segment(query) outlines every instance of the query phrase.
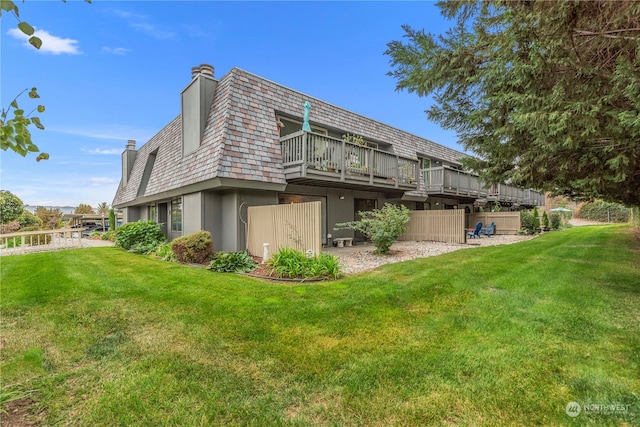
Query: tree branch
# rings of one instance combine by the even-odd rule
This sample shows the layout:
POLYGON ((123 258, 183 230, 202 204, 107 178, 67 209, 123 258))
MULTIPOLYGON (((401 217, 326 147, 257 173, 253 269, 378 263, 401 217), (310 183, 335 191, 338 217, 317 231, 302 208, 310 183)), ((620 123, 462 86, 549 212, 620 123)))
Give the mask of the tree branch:
POLYGON ((617 39, 635 40, 639 40, 640 36, 622 36, 614 35, 614 33, 626 32, 631 31, 640 31, 640 28, 636 29, 613 30, 597 32, 584 30, 574 30, 574 33, 579 36, 602 36, 606 38, 617 39))

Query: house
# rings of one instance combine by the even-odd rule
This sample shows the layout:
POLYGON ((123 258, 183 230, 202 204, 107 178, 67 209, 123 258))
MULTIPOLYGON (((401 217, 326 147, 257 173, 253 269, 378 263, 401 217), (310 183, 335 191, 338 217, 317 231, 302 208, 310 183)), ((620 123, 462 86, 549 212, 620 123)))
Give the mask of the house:
POLYGON ((112 206, 123 209, 123 222, 151 219, 163 224, 164 230, 170 239, 199 230, 210 230, 217 250, 240 250, 245 248, 246 235, 245 226, 247 207, 320 200, 322 207, 324 244, 338 237, 362 237, 349 230, 333 231, 334 224, 354 220, 358 212, 381 207, 385 202, 402 203, 411 209, 472 209, 475 205, 498 199, 504 205, 533 205, 539 203, 538 193, 502 184, 486 190, 476 176, 463 170, 459 161, 465 154, 317 99, 237 68, 217 79, 212 66, 204 64, 192 69, 192 78, 181 94, 181 113, 138 150, 134 141, 129 141, 122 155, 122 177, 112 206))

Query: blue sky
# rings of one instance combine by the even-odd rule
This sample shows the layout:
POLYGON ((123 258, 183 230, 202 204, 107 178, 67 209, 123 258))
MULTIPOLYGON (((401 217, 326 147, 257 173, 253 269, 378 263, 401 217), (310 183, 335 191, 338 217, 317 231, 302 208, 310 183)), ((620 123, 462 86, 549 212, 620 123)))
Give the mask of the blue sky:
MULTIPOLYGON (((459 150, 455 135, 428 121, 424 112, 431 101, 405 92, 395 92, 395 79, 385 74, 390 71, 389 58, 383 55, 389 41, 403 38, 402 24, 406 24, 435 33, 443 33, 448 27, 433 2, 323 2, 95 1, 91 4, 79 1, 17 1, 21 18, 35 27, 44 44, 40 51, 28 46, 15 30, 16 20, 4 12, 0 21, 1 105, 6 108, 16 94, 26 88, 37 87, 46 111, 40 115, 45 131, 32 130, 33 139, 40 149, 51 154, 50 160, 36 163, 33 156, 24 158, 12 152, 0 152, 0 187, 12 192, 29 205, 67 205, 111 203, 120 179, 120 156, 128 139, 135 139, 139 147, 179 114, 180 92, 190 81, 191 67, 204 63, 214 65, 216 77, 221 77, 235 66, 323 100, 459 150)), ((27 111, 36 105, 23 96, 21 106, 27 111)))

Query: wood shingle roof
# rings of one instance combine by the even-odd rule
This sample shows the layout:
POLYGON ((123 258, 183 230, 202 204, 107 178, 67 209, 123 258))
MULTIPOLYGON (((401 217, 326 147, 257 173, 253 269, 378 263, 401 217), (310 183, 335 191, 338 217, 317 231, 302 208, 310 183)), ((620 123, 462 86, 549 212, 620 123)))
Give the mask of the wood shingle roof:
MULTIPOLYGON (((311 122, 318 125, 360 135, 366 139, 382 141, 392 144, 394 153, 416 159, 419 154, 424 154, 452 163, 467 155, 304 94, 235 67, 219 80, 199 148, 182 157, 182 117, 177 117, 139 149, 126 186, 121 181, 113 202, 114 207, 135 204, 149 154, 156 153, 156 159, 143 197, 148 198, 216 178, 223 178, 285 185, 286 181, 282 164, 277 117, 278 113, 301 118, 305 101, 312 103, 311 122)), ((424 195, 421 190, 409 194, 424 195)))

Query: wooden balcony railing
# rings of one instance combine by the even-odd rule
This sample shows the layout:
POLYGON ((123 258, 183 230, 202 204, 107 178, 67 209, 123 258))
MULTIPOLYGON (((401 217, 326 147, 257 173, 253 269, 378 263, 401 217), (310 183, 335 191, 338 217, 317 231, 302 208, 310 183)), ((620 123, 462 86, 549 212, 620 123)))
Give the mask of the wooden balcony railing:
POLYGON ((300 131, 280 138, 285 173, 289 179, 301 178, 340 182, 373 186, 398 188, 412 190, 417 189, 419 172, 417 160, 407 158, 369 147, 359 145, 323 135, 310 132, 300 131))
POLYGON ((0 255, 21 254, 33 252, 63 249, 70 248, 81 248, 82 244, 81 237, 83 228, 44 230, 25 232, 21 232, 6 234, 0 234, 0 255))
POLYGON ((452 195, 479 198, 485 198, 489 191, 484 187, 478 176, 467 171, 460 170, 446 166, 440 166, 422 170, 425 189, 428 194, 435 194, 452 195))
POLYGON ((496 201, 534 206, 544 206, 544 194, 531 189, 525 189, 511 185, 502 183, 486 187, 484 183, 480 180, 478 176, 472 173, 446 166, 440 166, 422 170, 425 189, 428 194, 437 194, 481 198, 485 198, 490 201, 496 201))
POLYGON ((525 189, 507 184, 500 183, 490 187, 488 197, 488 201, 496 201, 514 203, 531 206, 544 206, 544 194, 531 189, 525 189))

